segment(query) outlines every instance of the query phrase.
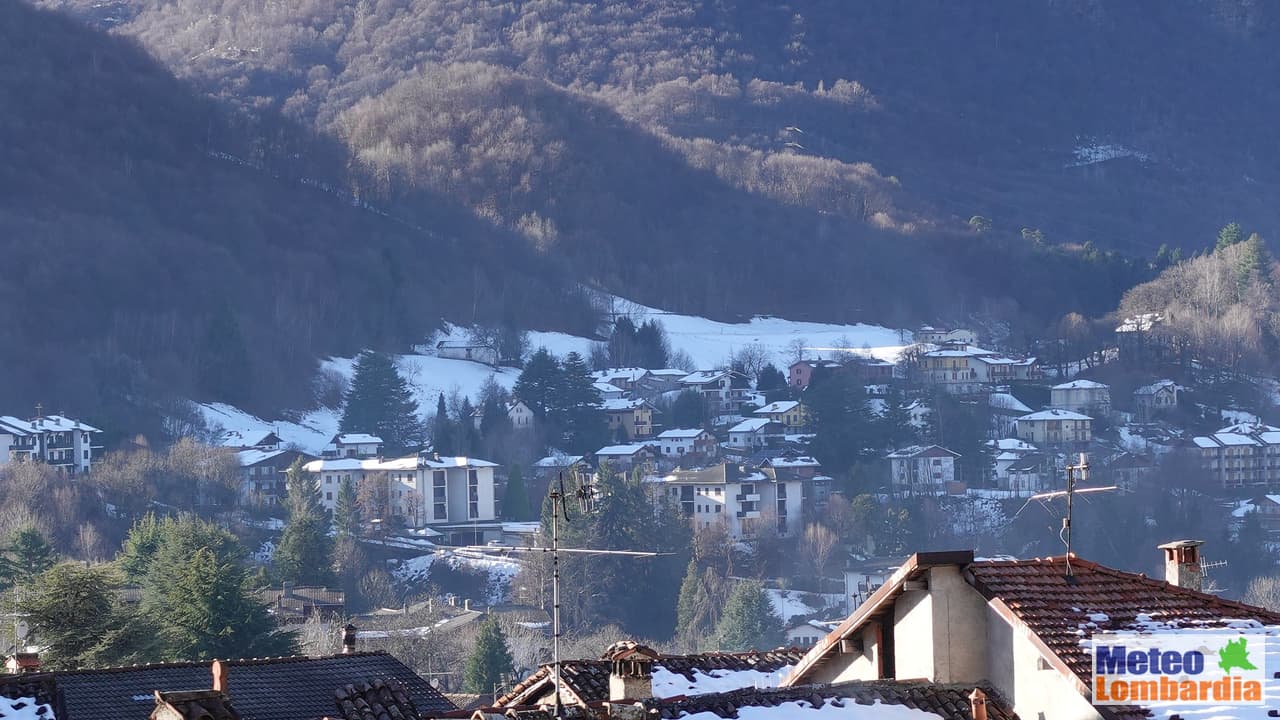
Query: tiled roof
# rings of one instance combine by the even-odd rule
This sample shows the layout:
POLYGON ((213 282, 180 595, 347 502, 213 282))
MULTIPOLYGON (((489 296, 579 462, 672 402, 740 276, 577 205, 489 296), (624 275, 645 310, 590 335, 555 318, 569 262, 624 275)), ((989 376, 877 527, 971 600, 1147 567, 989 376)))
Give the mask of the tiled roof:
POLYGON ((371 681, 350 684, 338 689, 334 693, 334 700, 342 718, 346 720, 417 720, 420 716, 406 689, 395 680, 384 680, 379 678, 371 681))
POLYGON ((47 720, 55 720, 66 717, 58 702, 57 691, 53 681, 45 674, 24 674, 20 675, 0 675, 0 718, 23 717, 35 717, 47 720))
POLYGON ((155 706, 157 710, 163 707, 173 711, 179 716, 188 720, 242 720, 242 716, 237 712, 226 694, 213 690, 201 690, 197 691, 155 692, 155 706))
POLYGON ((1123 572, 1073 557, 1071 579, 1066 576, 1064 556, 1027 560, 978 560, 968 566, 966 572, 975 588, 989 600, 1000 600, 1017 620, 1024 624, 1087 686, 1092 681, 1088 650, 1081 645, 1082 634, 1089 637, 1095 630, 1125 630, 1144 622, 1175 623, 1180 626, 1221 627, 1230 619, 1255 619, 1267 625, 1280 625, 1280 614, 1176 586, 1138 574, 1123 572))
MULTIPOLYGON (((739 707, 774 707, 790 702, 805 702, 815 707, 821 707, 829 703, 838 707, 849 707, 850 701, 859 705, 872 705, 878 702, 890 705, 900 705, 932 713, 948 720, 972 720, 970 694, 975 688, 971 685, 945 685, 924 681, 859 681, 825 685, 815 685, 776 689, 745 689, 675 700, 645 702, 646 707, 657 711, 660 718, 680 718, 687 714, 710 712, 721 718, 737 718, 739 707)), ((1013 720, 1017 717, 993 689, 982 688, 988 697, 987 709, 989 720, 1013 720)))
MULTIPOLYGON (((361 682, 396 680, 403 687, 417 708, 424 712, 454 710, 453 704, 416 674, 389 654, 379 652, 342 655, 319 658, 294 657, 223 661, 228 670, 228 693, 243 720, 310 720, 334 714, 335 690, 361 682)), ((47 673, 14 677, 0 677, 0 690, 12 682, 49 681, 61 697, 66 713, 59 712, 57 720, 136 720, 146 716, 154 706, 154 692, 208 689, 213 682, 209 662, 181 662, 128 667, 47 673)))
MULTIPOLYGON (((794 665, 805 655, 805 651, 793 649, 764 652, 719 653, 661 656, 655 661, 655 665, 673 673, 682 675, 692 681, 696 673, 709 674, 715 671, 733 671, 754 670, 769 673, 794 665)), ((610 664, 607 660, 589 660, 561 662, 562 681, 566 689, 575 697, 586 703, 608 700, 610 664)), ((544 665, 494 702, 494 706, 505 706, 517 701, 523 703, 542 695, 535 688, 550 681, 551 665, 544 665)))

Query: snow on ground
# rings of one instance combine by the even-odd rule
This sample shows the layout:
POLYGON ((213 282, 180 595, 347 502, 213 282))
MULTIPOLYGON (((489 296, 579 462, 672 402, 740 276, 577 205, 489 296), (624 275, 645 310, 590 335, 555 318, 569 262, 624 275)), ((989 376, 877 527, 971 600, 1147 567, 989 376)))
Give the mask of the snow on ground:
POLYGON ((777 688, 781 680, 794 667, 789 665, 771 673, 753 669, 740 670, 715 669, 705 674, 699 669, 694 671, 692 680, 682 674, 672 672, 658 664, 652 670, 653 697, 666 698, 683 695, 689 696, 725 692, 746 688, 777 688))
POLYGON ((433 553, 429 553, 406 560, 394 571, 394 576, 403 582, 426 582, 430 569, 437 556, 433 553))
POLYGON ((1257 424, 1261 421, 1257 415, 1243 410, 1234 409, 1222 409, 1220 413, 1222 420, 1226 425, 1247 424, 1257 424))
POLYGON ((297 423, 284 420, 264 420, 224 403, 207 403, 197 405, 210 429, 220 428, 225 431, 236 431, 246 435, 267 431, 275 432, 287 446, 296 446, 305 451, 318 455, 322 449, 337 432, 340 417, 337 412, 327 409, 316 410, 306 415, 297 423))
POLYGON ((1150 162, 1150 155, 1118 144, 1100 142, 1094 138, 1078 138, 1080 144, 1072 151, 1076 162, 1070 163, 1066 167, 1077 167, 1124 158, 1133 158, 1143 162, 1150 162))
POLYGON ((517 562, 508 559, 441 549, 439 551, 418 556, 405 561, 394 571, 395 577, 402 582, 411 583, 425 582, 428 578, 431 566, 437 561, 445 562, 451 569, 464 569, 488 575, 488 582, 485 601, 491 605, 502 602, 508 594, 513 577, 519 572, 520 566, 517 562))
POLYGON ((802 593, 795 591, 789 591, 768 588, 764 590, 769 598, 775 611, 782 619, 784 623, 789 623, 792 617, 808 615, 818 612, 821 608, 812 607, 803 601, 800 597, 802 593))
MULTIPOLYGON (((900 705, 891 705, 878 702, 871 705, 862 705, 850 697, 840 700, 840 707, 828 700, 822 707, 814 707, 811 703, 804 701, 787 702, 773 707, 757 706, 745 706, 737 708, 737 719, 742 720, 938 720, 941 716, 921 710, 900 705)), ((720 720, 721 716, 711 710, 683 716, 683 720, 720 720)))
MULTIPOLYGON (((710 369, 726 365, 729 358, 737 351, 751 344, 761 344, 770 355, 770 360, 780 367, 789 364, 787 347, 797 339, 803 340, 812 357, 831 357, 836 350, 842 348, 869 354, 879 359, 893 361, 897 359, 911 334, 900 336, 899 331, 875 325, 861 324, 848 325, 795 321, 772 317, 755 317, 744 323, 727 323, 694 316, 675 314, 615 298, 617 310, 629 313, 637 324, 653 318, 663 325, 673 351, 684 350, 700 369, 710 369)), ((529 337, 532 348, 544 347, 559 356, 575 350, 586 358, 593 343, 590 339, 552 332, 530 332, 529 337)), ((468 334, 465 328, 451 327, 437 339, 464 340, 468 334)))

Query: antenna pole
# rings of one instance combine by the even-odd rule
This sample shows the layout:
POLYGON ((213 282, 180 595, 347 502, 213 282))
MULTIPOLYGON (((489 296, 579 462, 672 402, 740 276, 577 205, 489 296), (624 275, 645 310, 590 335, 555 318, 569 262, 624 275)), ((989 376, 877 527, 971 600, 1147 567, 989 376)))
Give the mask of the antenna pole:
POLYGON ((553 503, 552 522, 553 597, 553 668, 555 697, 554 702, 554 717, 558 720, 564 718, 564 710, 562 700, 562 686, 560 648, 561 625, 560 620, 560 577, 558 555, 558 516, 561 510, 560 505, 564 500, 562 491, 564 475, 560 474, 560 488, 553 488, 550 494, 553 503))
POLYGON ((1073 570, 1071 564, 1072 540, 1072 529, 1071 525, 1073 509, 1073 499, 1075 487, 1076 474, 1078 470, 1081 481, 1087 481, 1088 471, 1088 463, 1086 454, 1080 453, 1078 465, 1067 465, 1066 469, 1067 475, 1067 485, 1066 492, 1067 506, 1066 515, 1063 521, 1063 533, 1065 537, 1066 549, 1066 573, 1068 577, 1073 576, 1073 570))

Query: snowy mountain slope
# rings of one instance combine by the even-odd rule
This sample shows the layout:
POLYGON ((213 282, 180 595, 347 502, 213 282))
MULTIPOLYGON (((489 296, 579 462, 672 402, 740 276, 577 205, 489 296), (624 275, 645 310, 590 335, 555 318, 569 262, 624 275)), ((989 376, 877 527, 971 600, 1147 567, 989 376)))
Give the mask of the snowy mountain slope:
MULTIPOLYGON (((791 362, 789 346, 797 340, 803 341, 810 357, 830 357, 836 348, 847 348, 887 360, 895 360, 903 348, 902 339, 911 335, 880 326, 862 324, 844 325, 794 321, 771 317, 756 317, 745 323, 726 323, 693 316, 675 314, 621 300, 636 323, 652 318, 663 323, 673 351, 682 350, 703 370, 726 366, 733 353, 755 343, 761 346, 774 364, 783 369, 791 362)), ((422 354, 397 355, 397 365, 410 386, 423 416, 433 413, 440 393, 448 397, 455 391, 475 401, 489 377, 510 390, 520 373, 514 368, 493 368, 481 363, 422 354)), ((262 419, 225 404, 209 403, 198 406, 209 426, 248 434, 265 430, 275 431, 286 443, 316 454, 338 430, 340 412, 328 409, 313 410, 296 421, 262 419)), ((560 357, 572 351, 588 356, 594 339, 555 332, 531 332, 529 336, 531 348, 545 347, 560 357)), ((334 370, 351 380, 355 358, 329 358, 320 363, 323 369, 334 370)), ((468 329, 451 325, 436 340, 466 340, 468 329)), ((425 351, 434 344, 418 347, 425 351)))

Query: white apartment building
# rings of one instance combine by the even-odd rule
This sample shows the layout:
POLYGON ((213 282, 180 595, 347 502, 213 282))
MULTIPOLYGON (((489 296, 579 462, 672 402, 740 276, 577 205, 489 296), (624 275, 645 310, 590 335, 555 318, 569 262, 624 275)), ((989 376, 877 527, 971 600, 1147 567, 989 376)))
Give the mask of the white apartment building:
POLYGON ((84 474, 90 472, 96 451, 101 450, 101 445, 95 445, 95 434, 101 434, 101 430, 76 420, 59 415, 41 415, 29 421, 10 416, 0 416, 0 466, 13 461, 40 461, 53 466, 69 474, 84 474))
POLYGON ((797 477, 776 480, 763 472, 731 463, 721 463, 704 469, 678 470, 653 482, 652 487, 670 502, 677 503, 682 513, 700 526, 707 527, 715 523, 724 523, 730 537, 735 541, 756 536, 765 523, 774 523, 779 535, 786 537, 796 535, 803 531, 804 480, 797 477))

